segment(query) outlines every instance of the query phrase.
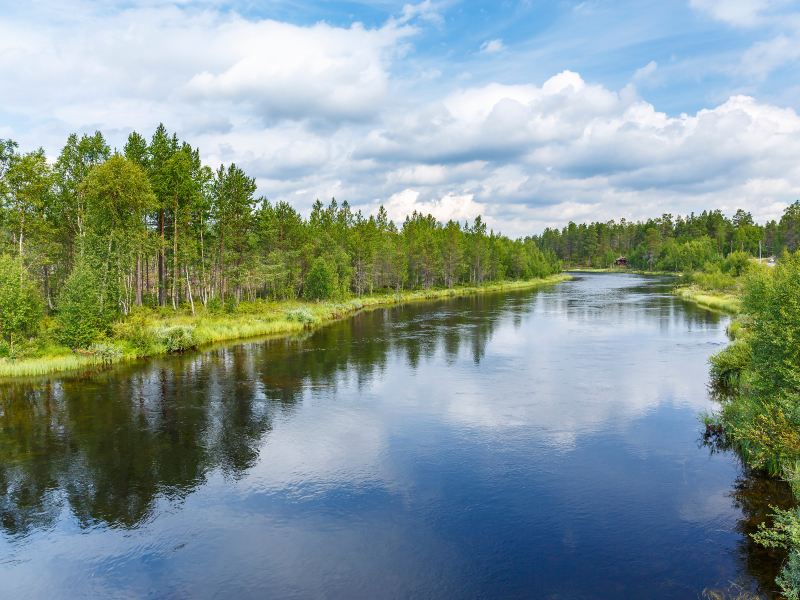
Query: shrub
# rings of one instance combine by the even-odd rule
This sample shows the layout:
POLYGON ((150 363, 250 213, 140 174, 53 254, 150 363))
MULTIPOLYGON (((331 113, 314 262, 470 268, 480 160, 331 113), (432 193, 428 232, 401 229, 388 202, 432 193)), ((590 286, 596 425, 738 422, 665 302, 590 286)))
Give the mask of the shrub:
POLYGON ((7 348, 6 352, 11 355, 14 351, 14 346, 22 340, 35 334, 43 317, 43 307, 37 290, 22 262, 7 255, 1 255, 0 260, 0 337, 7 348))
POLYGON ((753 350, 753 370, 758 390, 764 398, 771 399, 800 389, 800 292, 800 253, 784 256, 775 268, 767 272, 756 271, 748 280, 743 301, 745 312, 750 315, 750 337, 753 350))
POLYGON ((168 353, 178 353, 193 349, 197 347, 197 342, 194 333, 194 327, 179 325, 162 329, 159 332, 159 340, 165 347, 168 353))
POLYGON ((800 600, 800 551, 794 549, 789 555, 787 561, 783 567, 780 574, 776 580, 787 600, 800 600))
POLYGON ((758 530, 753 536, 756 542, 766 547, 787 549, 791 550, 780 574, 776 580, 786 598, 790 600, 800 600, 800 513, 798 509, 790 510, 775 509, 772 515, 773 519, 773 525, 768 527, 764 524, 760 525, 758 530))
POLYGON ((286 318, 291 321, 296 321, 308 325, 312 324, 317 320, 308 308, 297 308, 286 311, 286 318))
POLYGON ((734 277, 739 277, 747 272, 752 265, 752 259, 749 253, 741 251, 736 251, 728 255, 722 263, 722 268, 723 272, 731 274, 734 277))
POLYGON ((221 299, 216 296, 207 301, 206 309, 209 313, 213 314, 217 314, 223 312, 223 305, 221 299))
POLYGON ((107 332, 116 316, 116 307, 109 307, 102 299, 100 278, 87 262, 81 261, 75 267, 67 279, 60 293, 57 305, 57 340, 71 348, 88 348, 94 341, 107 332))
POLYGON ((106 343, 95 343, 89 348, 90 352, 102 360, 103 364, 110 364, 118 361, 122 358, 123 354, 120 348, 112 344, 106 343))
POLYGON ((318 257, 314 261, 310 270, 306 277, 304 287, 304 297, 311 300, 322 300, 331 298, 337 290, 338 284, 338 278, 335 268, 326 260, 322 257, 318 257))
POLYGON ((702 289, 712 291, 722 291, 731 290, 736 287, 736 280, 732 275, 722 272, 715 266, 707 265, 704 271, 691 274, 691 281, 702 289))
POLYGON ((123 340, 129 344, 138 356, 144 356, 149 355, 154 345, 159 341, 153 332, 150 323, 146 310, 138 309, 129 314, 127 318, 114 324, 113 329, 115 338, 123 340))
POLYGON ((752 356, 751 347, 746 340, 740 339, 733 342, 722 351, 712 356, 710 360, 711 366, 711 377, 713 385, 720 391, 732 392, 737 386, 743 372, 750 364, 752 356))

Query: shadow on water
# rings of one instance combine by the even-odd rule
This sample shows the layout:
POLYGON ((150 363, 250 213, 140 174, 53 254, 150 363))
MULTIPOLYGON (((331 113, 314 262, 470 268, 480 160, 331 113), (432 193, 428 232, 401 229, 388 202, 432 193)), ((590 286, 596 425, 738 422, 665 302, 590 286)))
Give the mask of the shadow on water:
MULTIPOLYGON (((736 458, 741 472, 730 493, 733 503, 741 512, 741 517, 736 524, 736 531, 741 534, 738 550, 738 555, 743 567, 742 571, 750 575, 750 579, 741 578, 724 587, 705 590, 703 597, 713 600, 747 600, 765 598, 770 600, 782 598, 776 584, 776 579, 787 556, 786 550, 778 548, 767 548, 755 542, 752 537, 762 523, 771 522, 771 515, 775 508, 788 509, 796 506, 794 495, 788 483, 770 476, 764 472, 749 468, 736 458)), ((712 454, 721 454, 735 455, 720 429, 707 425, 698 443, 712 454)), ((711 395, 718 398, 723 396, 716 389, 711 395)))

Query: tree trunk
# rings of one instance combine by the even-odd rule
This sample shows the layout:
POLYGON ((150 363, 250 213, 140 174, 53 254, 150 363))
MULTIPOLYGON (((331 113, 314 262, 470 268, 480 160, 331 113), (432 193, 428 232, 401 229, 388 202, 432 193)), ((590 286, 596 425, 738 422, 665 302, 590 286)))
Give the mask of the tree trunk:
POLYGON ((173 271, 172 294, 172 299, 173 309, 177 311, 178 303, 178 286, 179 280, 178 257, 178 212, 177 193, 174 197, 173 220, 173 271))
POLYGON ((186 279, 187 288, 188 296, 190 303, 192 315, 195 315, 195 308, 191 286, 189 274, 188 267, 184 266, 186 279))
POLYGON ((158 301, 160 307, 165 305, 165 250, 165 232, 164 211, 163 209, 159 211, 159 224, 161 240, 160 246, 158 250, 158 301))
POLYGON ((142 306, 142 259, 141 254, 137 254, 136 271, 136 291, 135 302, 137 306, 142 306))

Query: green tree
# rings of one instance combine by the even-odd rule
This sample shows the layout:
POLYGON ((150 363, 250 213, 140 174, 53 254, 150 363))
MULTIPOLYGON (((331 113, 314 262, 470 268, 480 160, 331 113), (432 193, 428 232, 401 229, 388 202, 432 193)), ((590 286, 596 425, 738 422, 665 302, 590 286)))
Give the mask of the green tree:
POLYGON ((56 309, 57 337, 60 342, 74 349, 88 347, 108 330, 115 317, 115 311, 110 309, 103 300, 104 288, 99 270, 91 265, 87 259, 79 259, 60 292, 56 309))
POLYGON ((146 236, 144 217, 156 204, 147 176, 139 166, 117 153, 107 161, 91 170, 81 185, 81 192, 86 199, 87 245, 92 261, 99 266, 101 273, 100 301, 103 309, 128 311, 133 302, 136 258, 146 236))
POLYGON ((304 297, 311 300, 319 300, 330 299, 336 292, 338 285, 336 270, 324 257, 318 257, 314 261, 306 277, 304 288, 304 297))
POLYGON ((27 238, 32 238, 31 242, 41 238, 45 222, 44 216, 52 184, 52 170, 45 157, 44 150, 40 148, 39 150, 21 155, 12 156, 5 177, 7 189, 5 207, 7 214, 5 219, 12 234, 18 256, 23 257, 27 238))
POLYGON ((7 254, 2 254, 0 258, 0 338, 7 345, 9 350, 13 351, 15 347, 22 339, 33 336, 37 331, 43 314, 41 300, 37 289, 22 261, 7 254))

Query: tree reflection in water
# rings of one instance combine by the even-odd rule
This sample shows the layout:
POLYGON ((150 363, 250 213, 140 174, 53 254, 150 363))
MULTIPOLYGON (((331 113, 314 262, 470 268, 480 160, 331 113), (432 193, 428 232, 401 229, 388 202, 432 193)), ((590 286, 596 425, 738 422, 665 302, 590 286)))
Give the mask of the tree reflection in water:
POLYGON ((7 535, 21 538, 35 530, 52 526, 67 507, 82 528, 101 524, 132 529, 152 516, 159 496, 177 502, 202 484, 215 469, 227 477, 238 478, 255 464, 276 413, 290 414, 307 389, 335 387, 339 374, 354 374, 362 385, 385 369, 389 353, 400 353, 412 367, 441 347, 450 358, 466 347, 479 363, 498 320, 510 312, 519 316, 531 310, 531 303, 497 295, 460 300, 457 310, 450 310, 446 301, 434 312, 413 306, 367 312, 348 322, 337 323, 300 338, 275 339, 211 349, 204 352, 114 368, 101 373, 43 381, 0 384, 0 525, 7 535), (465 301, 476 310, 465 310, 465 301))

